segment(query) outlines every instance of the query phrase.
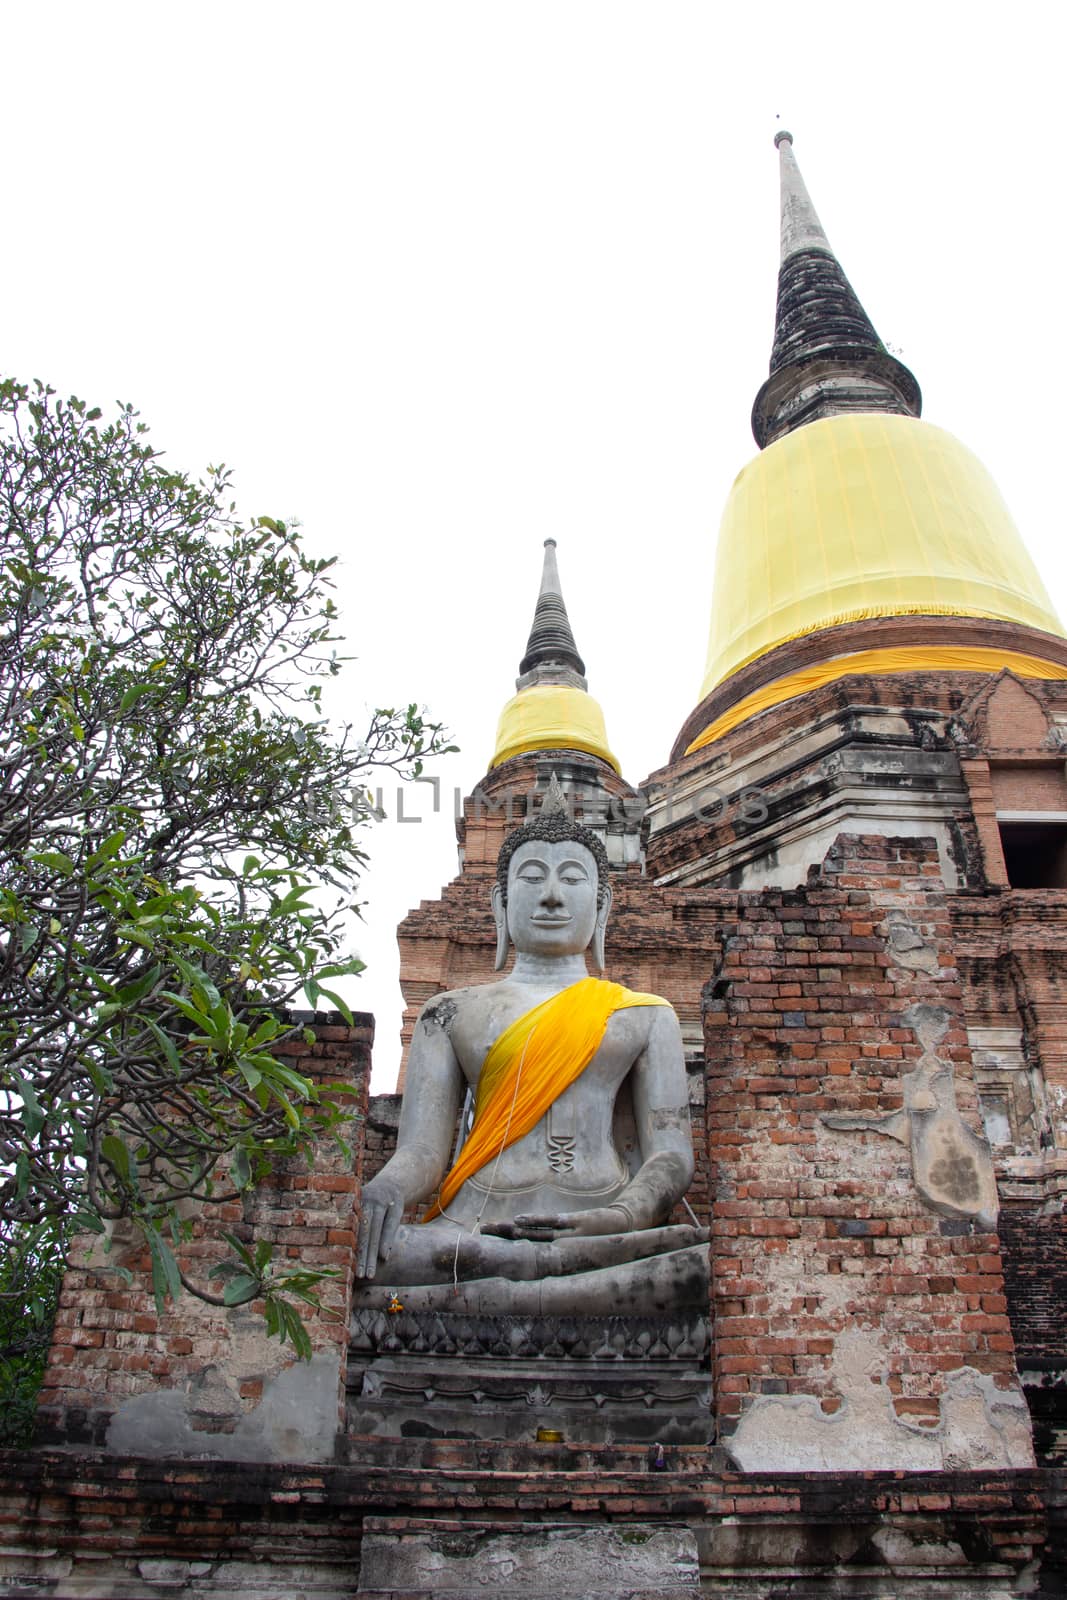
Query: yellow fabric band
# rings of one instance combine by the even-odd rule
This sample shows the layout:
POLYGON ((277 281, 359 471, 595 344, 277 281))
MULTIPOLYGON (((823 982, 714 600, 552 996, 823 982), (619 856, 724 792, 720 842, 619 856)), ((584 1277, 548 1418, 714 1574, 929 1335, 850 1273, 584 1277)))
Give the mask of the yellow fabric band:
POLYGON ((724 513, 718 546, 708 661, 701 700, 745 665, 787 641, 853 618, 934 614, 997 618, 1055 634, 1063 633, 1048 596, 996 486, 981 463, 952 434, 912 417, 848 413, 808 423, 766 447, 738 476, 724 513))
POLYGON ((930 671, 945 671, 994 673, 1006 668, 1022 677, 1067 680, 1067 667, 1019 652, 982 647, 931 646, 912 648, 887 648, 851 653, 802 669, 775 680, 742 699, 717 718, 687 747, 687 755, 723 737, 749 718, 842 677, 858 674, 876 675, 930 671))
POLYGON ((609 1017, 619 1010, 637 1006, 664 1006, 670 1003, 657 996, 631 991, 620 985, 587 976, 523 1014, 503 1031, 485 1056, 476 1094, 474 1123, 455 1163, 442 1182, 439 1198, 422 1219, 428 1221, 441 1215, 466 1180, 533 1129, 553 1103, 585 1070, 602 1041, 609 1017))
POLYGON ((489 765, 491 770, 514 755, 545 749, 568 749, 588 753, 608 762, 616 772, 620 772, 619 764, 608 745, 603 712, 598 702, 586 692, 569 685, 535 684, 519 691, 505 706, 500 716, 494 753, 489 765))

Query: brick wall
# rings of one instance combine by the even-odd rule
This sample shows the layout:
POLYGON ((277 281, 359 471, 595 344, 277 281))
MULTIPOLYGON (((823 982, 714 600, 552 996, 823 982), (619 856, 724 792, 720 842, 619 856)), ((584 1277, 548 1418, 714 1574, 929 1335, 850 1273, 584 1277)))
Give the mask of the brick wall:
POLYGON ((1034 1473, 856 1474, 845 1480, 820 1474, 716 1474, 698 1451, 672 1451, 667 1473, 649 1474, 643 1452, 615 1447, 500 1446, 488 1465, 484 1445, 395 1441, 367 1444, 367 1458, 357 1465, 314 1469, 229 1463, 111 1462, 68 1455, 0 1456, 0 1573, 7 1593, 71 1595, 316 1595, 322 1600, 347 1600, 356 1591, 363 1525, 402 1534, 432 1516, 437 1532, 463 1534, 488 1521, 497 1527, 542 1521, 573 1525, 686 1523, 696 1531, 706 1594, 775 1594, 800 1582, 805 1593, 835 1592, 921 1600, 975 1581, 983 1592, 1009 1594, 1045 1544, 1047 1517, 1060 1541, 1062 1481, 1034 1473))
POLYGON ((1067 1301, 1067 1220, 1061 1210, 1011 1202, 1002 1208, 999 1226, 1005 1257, 1005 1281, 1020 1366, 1050 1360, 1067 1369, 1067 1341, 1064 1334, 1063 1314, 1067 1301))
MULTIPOLYGON (((67 1445, 105 1443, 117 1412, 126 1410, 134 1438, 124 1438, 124 1447, 136 1447, 138 1426, 149 1444, 162 1425, 158 1415, 129 1406, 166 1395, 173 1397, 172 1428, 179 1425, 189 1447, 198 1441, 205 1453, 226 1448, 226 1438, 246 1427, 271 1387, 293 1366, 292 1346, 266 1337, 260 1302, 224 1311, 185 1295, 158 1315, 153 1302, 149 1256, 132 1230, 117 1231, 109 1257, 98 1248, 65 1276, 39 1408, 39 1440, 67 1445), (114 1272, 99 1270, 105 1260, 133 1275, 128 1286, 114 1272)), ((228 1253, 219 1235, 225 1230, 272 1241, 278 1266, 335 1267, 339 1276, 323 1285, 321 1310, 305 1308, 308 1331, 328 1388, 328 1367, 336 1368, 336 1407, 340 1408, 353 1270, 359 1175, 348 1156, 332 1142, 323 1142, 310 1159, 287 1162, 249 1197, 195 1210, 191 1237, 178 1252, 180 1267, 190 1279, 217 1293, 208 1269, 228 1253)), ((359 1015, 351 1028, 333 1013, 317 1020, 317 1042, 310 1047, 299 1038, 282 1049, 293 1066, 308 1077, 349 1084, 360 1137, 369 1078, 373 1019, 359 1015)))
POLYGON ((908 1144, 875 1132, 830 1130, 821 1119, 829 1113, 879 1118, 902 1108, 901 1076, 916 1066, 922 1048, 901 1015, 918 1002, 946 1008, 953 1019, 937 1053, 954 1070, 959 1112, 973 1131, 980 1131, 948 918, 932 841, 842 837, 804 890, 741 894, 706 1019, 709 1139, 714 1169, 713 1241, 715 1374, 721 1428, 727 1437, 747 1409, 764 1395, 812 1395, 826 1416, 862 1399, 855 1377, 842 1369, 842 1346, 861 1335, 897 1417, 920 1427, 938 1424, 948 1373, 969 1367, 1006 1391, 1014 1387, 1014 1355, 997 1236, 933 1211, 915 1190, 908 1144), (887 941, 887 917, 903 917, 935 959, 902 966, 887 941))

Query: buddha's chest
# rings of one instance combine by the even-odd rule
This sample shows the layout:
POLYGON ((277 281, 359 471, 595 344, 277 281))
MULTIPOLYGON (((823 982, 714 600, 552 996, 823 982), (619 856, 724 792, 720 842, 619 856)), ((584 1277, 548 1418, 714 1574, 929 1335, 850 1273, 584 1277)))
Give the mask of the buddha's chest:
MULTIPOLYGON (((549 1084, 550 1097, 540 1118, 517 1142, 506 1144, 491 1164, 493 1189, 517 1191, 546 1184, 553 1185, 560 1203, 568 1193, 615 1194, 626 1176, 612 1133, 618 1092, 643 1046, 642 1018, 629 1008, 609 1016, 602 1036, 586 1066, 568 1085, 568 1068, 560 1069, 558 1087, 549 1084)), ((502 1032, 529 1008, 529 1002, 501 1006, 499 1001, 481 1014, 469 1014, 451 1031, 452 1044, 472 1091, 476 1091, 485 1057, 502 1032)), ((502 1088, 503 1100, 496 1112, 503 1125, 507 1120, 507 1085, 519 1081, 527 1065, 537 1071, 535 1059, 518 1051, 502 1088)), ((578 1042, 571 1068, 585 1051, 578 1042)), ((477 1189, 484 1184, 484 1173, 472 1184, 477 1189)), ((566 1049, 552 1052, 566 1062, 566 1049)), ((547 1188, 540 1203, 550 1203, 547 1188)))
MULTIPOLYGON (((555 1101, 560 1117, 571 1121, 584 1115, 594 1116, 606 1106, 608 1119, 616 1091, 644 1046, 640 1013, 628 1008, 609 1015, 598 1043, 580 1075, 566 1088, 571 1066, 588 1050, 588 1042, 576 1036, 573 1058, 569 1058, 566 1032, 554 1036, 552 1056, 568 1065, 560 1070, 560 1089, 555 1101)), ((499 999, 471 1007, 461 1020, 457 1018, 451 1030, 451 1044, 471 1089, 476 1092, 485 1059, 502 1034, 530 1008, 525 996, 499 999)), ((534 1033, 508 1064, 508 1082, 540 1061, 542 1041, 534 1033)))
POLYGON ((526 1194, 522 1204, 553 1207, 577 1195, 603 1200, 615 1194, 627 1179, 625 1163, 614 1138, 615 1108, 625 1071, 614 1068, 615 1052, 608 1050, 606 1060, 596 1057, 579 1077, 548 1104, 537 1122, 512 1143, 505 1140, 506 1111, 500 1116, 500 1144, 469 1184, 475 1190, 526 1194))

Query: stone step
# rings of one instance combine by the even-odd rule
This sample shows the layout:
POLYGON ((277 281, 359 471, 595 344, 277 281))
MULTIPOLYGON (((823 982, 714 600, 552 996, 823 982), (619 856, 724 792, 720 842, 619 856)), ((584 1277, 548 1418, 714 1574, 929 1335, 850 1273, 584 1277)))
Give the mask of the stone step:
POLYGON ((432 1596, 454 1600, 638 1600, 700 1600, 699 1564, 693 1531, 681 1524, 599 1524, 493 1523, 456 1520, 369 1518, 365 1521, 358 1596, 380 1600, 429 1600, 432 1596))

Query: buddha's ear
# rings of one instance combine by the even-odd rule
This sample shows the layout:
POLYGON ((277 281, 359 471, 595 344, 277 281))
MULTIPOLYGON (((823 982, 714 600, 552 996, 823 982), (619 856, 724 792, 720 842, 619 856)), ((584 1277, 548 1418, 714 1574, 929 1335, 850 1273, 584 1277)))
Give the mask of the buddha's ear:
POLYGON ((605 886, 603 902, 598 908, 591 944, 591 952, 594 964, 601 973, 605 967, 605 931, 613 899, 611 887, 605 886))
POLYGON ((495 883, 491 895, 491 901, 497 936, 495 963, 495 971, 501 971, 507 963, 509 943, 508 935, 506 909, 500 883, 495 883))

